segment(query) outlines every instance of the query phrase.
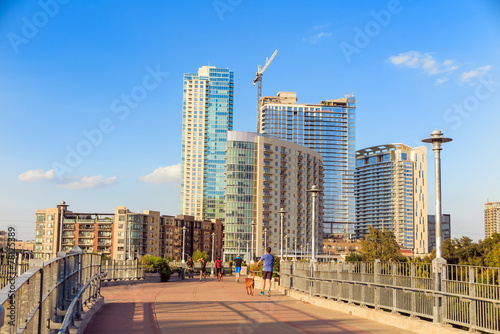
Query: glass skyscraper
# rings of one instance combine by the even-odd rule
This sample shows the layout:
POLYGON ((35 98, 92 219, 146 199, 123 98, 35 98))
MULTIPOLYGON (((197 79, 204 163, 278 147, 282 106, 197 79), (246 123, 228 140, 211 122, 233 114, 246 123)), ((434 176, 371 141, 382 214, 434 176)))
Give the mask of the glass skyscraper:
POLYGON ((228 69, 222 69, 211 66, 203 66, 195 73, 188 73, 184 75, 183 86, 183 118, 181 172, 181 214, 193 216, 197 219, 224 219, 224 195, 225 157, 227 133, 233 126, 233 106, 234 74, 228 69))
POLYGON ((321 154, 323 158, 324 174, 324 182, 322 186, 324 205, 323 229, 325 234, 354 232, 355 212, 354 185, 355 153, 355 99, 353 95, 346 95, 345 98, 322 101, 318 104, 298 104, 295 92, 279 92, 276 97, 262 97, 260 111, 258 118, 258 128, 260 133, 267 134, 311 148, 321 154))

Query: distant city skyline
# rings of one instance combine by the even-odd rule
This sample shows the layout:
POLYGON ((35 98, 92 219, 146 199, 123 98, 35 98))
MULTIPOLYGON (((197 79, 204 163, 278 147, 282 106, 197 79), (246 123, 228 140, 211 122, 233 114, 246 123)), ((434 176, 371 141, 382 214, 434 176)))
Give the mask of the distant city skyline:
MULTIPOLYGON (((234 73, 234 108, 233 130, 255 132, 257 89, 251 84, 258 66, 277 49, 278 54, 262 77, 262 96, 273 96, 279 91, 297 92, 300 102, 312 102, 353 93, 356 97, 356 149, 387 143, 401 143, 415 148, 437 128, 454 140, 442 150, 443 211, 452 216, 452 237, 468 236, 475 240, 484 239, 484 203, 500 200, 499 156, 493 153, 500 140, 498 107, 500 103, 500 2, 491 0, 477 2, 427 3, 406 0, 384 2, 314 1, 303 4, 257 1, 225 2, 225 8, 210 2, 120 2, 120 6, 106 2, 10 1, 0 3, 0 62, 3 74, 0 80, 0 103, 2 114, 0 125, 0 192, 0 230, 13 225, 19 239, 34 239, 35 211, 61 202, 78 203, 79 211, 104 211, 125 204, 131 211, 156 210, 168 215, 179 215, 181 163, 183 75, 205 65, 231 69, 234 73), (289 17, 301 17, 299 22, 289 17)), ((429 179, 428 188, 429 215, 434 213, 434 183, 429 179)), ((434 162, 428 158, 427 171, 432 176, 434 162)))

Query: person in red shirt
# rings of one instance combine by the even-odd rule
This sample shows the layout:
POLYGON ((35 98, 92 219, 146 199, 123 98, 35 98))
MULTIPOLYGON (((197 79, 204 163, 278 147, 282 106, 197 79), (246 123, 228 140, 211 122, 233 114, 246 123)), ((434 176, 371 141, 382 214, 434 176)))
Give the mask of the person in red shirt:
POLYGON ((219 282, 222 281, 222 270, 223 266, 222 265, 222 261, 220 256, 218 256, 215 262, 215 266, 217 273, 218 280, 219 282))

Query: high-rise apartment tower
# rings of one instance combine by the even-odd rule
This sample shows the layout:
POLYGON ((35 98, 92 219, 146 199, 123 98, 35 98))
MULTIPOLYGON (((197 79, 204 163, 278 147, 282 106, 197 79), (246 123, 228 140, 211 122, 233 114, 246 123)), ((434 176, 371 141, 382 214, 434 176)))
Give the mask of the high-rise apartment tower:
POLYGON ((183 83, 183 117, 182 140, 181 177, 181 214, 193 216, 197 219, 223 219, 224 213, 224 188, 226 143, 227 133, 233 126, 233 73, 228 69, 222 69, 211 66, 203 66, 195 73, 184 74, 183 83))
POLYGON ((393 231, 400 246, 412 249, 414 254, 427 254, 429 250, 428 239, 427 191, 426 150, 425 146, 414 148, 401 144, 391 144, 372 147, 356 151, 355 195, 356 199, 356 233, 359 238, 367 234, 370 226, 379 229, 386 228, 393 231))
POLYGON ((355 99, 353 95, 346 95, 345 98, 322 101, 317 104, 309 104, 297 103, 296 92, 279 92, 276 97, 262 97, 258 123, 259 132, 270 135, 311 148, 321 154, 323 158, 324 174, 324 182, 322 186, 324 205, 323 228, 325 235, 342 232, 353 232, 355 217, 354 182, 355 156, 355 99))
POLYGON ((485 204, 484 216, 485 228, 485 238, 489 238, 492 234, 496 233, 500 233, 500 202, 490 202, 485 204))

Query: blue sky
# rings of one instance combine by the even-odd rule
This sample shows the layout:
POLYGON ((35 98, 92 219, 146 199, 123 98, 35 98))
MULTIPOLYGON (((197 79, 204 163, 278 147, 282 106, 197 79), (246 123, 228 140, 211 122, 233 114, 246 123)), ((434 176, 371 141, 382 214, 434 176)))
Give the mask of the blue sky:
MULTIPOLYGON (((235 74, 234 130, 255 131, 255 102, 257 91, 251 84, 258 66, 277 49, 278 55, 263 76, 263 95, 275 95, 279 91, 296 91, 300 102, 313 103, 354 93, 357 100, 357 149, 389 143, 402 143, 416 147, 436 128, 453 139, 442 151, 443 195, 443 212, 452 214, 452 237, 466 235, 476 240, 484 238, 483 210, 485 201, 500 201, 499 153, 500 56, 500 3, 496 1, 274 1, 222 0, 206 1, 113 1, 42 0, 38 1, 3 1, 0 5, 0 166, 0 229, 15 225, 20 239, 33 239, 35 210, 56 206, 62 199, 76 212, 113 212, 117 205, 125 205, 134 211, 157 210, 164 214, 177 215, 179 211, 182 96, 182 75, 207 64, 231 69, 235 74)), ((434 213, 434 182, 428 181, 429 213, 434 213)), ((428 159, 429 176, 433 175, 432 159, 428 159)))

